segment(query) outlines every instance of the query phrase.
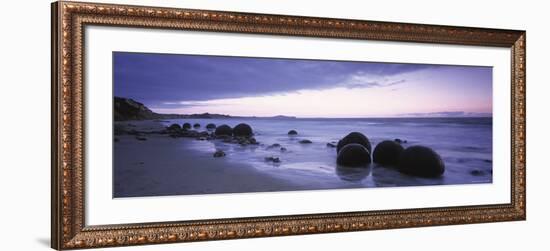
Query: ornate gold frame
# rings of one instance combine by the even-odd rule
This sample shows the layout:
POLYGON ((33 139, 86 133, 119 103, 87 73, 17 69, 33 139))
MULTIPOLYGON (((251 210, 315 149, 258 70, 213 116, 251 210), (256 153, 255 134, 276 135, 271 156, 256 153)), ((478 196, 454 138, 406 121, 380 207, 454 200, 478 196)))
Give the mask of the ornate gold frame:
POLYGON ((57 2, 52 4, 52 230, 52 248, 59 249, 89 248, 100 247, 259 237, 413 227, 521 220, 526 218, 525 148, 526 134, 525 31, 474 28, 322 18, 181 9, 69 2, 57 2), (226 32, 253 33, 332 38, 434 43, 505 47, 511 49, 511 93, 512 101, 511 110, 512 134, 511 147, 511 204, 505 204, 398 210, 354 212, 339 212, 323 214, 243 218, 96 226, 85 226, 84 181, 84 122, 83 65, 83 30, 86 25, 101 25, 226 32))

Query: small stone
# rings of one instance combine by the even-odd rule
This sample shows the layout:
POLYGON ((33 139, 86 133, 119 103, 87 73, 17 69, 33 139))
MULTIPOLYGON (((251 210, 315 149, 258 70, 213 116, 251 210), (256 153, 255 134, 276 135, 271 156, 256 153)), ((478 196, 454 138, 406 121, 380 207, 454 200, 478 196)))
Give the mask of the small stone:
POLYGON ((268 162, 279 163, 281 162, 279 158, 280 157, 276 157, 270 156, 271 157, 266 157, 265 160, 266 161, 268 162))
POLYGON ((312 142, 313 141, 306 139, 302 139, 304 140, 300 140, 299 143, 304 144, 311 144, 312 142))
POLYGON ((327 143, 326 146, 329 147, 334 148, 337 146, 333 143, 327 143))
POLYGON ((288 133, 288 135, 297 135, 298 134, 296 130, 290 130, 288 133))
POLYGON ((217 158, 222 157, 224 157, 226 155, 225 152, 224 152, 221 150, 217 150, 213 155, 213 157, 217 158))

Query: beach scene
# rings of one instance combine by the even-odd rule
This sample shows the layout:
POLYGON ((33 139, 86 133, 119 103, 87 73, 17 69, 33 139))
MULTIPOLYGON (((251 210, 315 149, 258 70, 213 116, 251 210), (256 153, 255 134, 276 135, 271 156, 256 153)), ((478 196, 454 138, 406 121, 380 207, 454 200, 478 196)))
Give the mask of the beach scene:
POLYGON ((492 183, 492 68, 483 66, 463 66, 269 58, 113 52, 113 109, 113 198, 179 195, 196 195, 234 193, 280 192, 328 189, 382 189, 391 187, 454 185, 492 183))

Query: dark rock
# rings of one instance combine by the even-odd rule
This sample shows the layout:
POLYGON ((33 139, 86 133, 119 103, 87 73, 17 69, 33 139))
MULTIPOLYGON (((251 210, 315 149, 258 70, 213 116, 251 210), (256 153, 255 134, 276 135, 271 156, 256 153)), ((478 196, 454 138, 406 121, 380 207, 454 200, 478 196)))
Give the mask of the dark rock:
POLYGON ((282 161, 278 158, 280 157, 276 157, 270 156, 271 157, 267 157, 266 156, 265 161, 270 162, 276 163, 280 163, 282 161))
POLYGON ((212 123, 210 123, 206 125, 206 129, 213 130, 216 128, 216 125, 212 123))
POLYGON ((311 144, 312 142, 313 141, 306 139, 302 139, 304 140, 300 140, 299 143, 304 144, 311 144))
POLYGON ((326 144, 327 147, 335 148, 337 146, 334 144, 329 142, 329 143, 326 144))
POLYGON ((296 130, 290 130, 288 133, 288 135, 297 135, 298 134, 296 130))
POLYGON ((191 129, 191 124, 189 123, 184 123, 182 126, 183 129, 191 129))
POLYGON ((274 144, 273 144, 267 147, 269 149, 273 148, 277 148, 281 147, 281 145, 277 143, 276 143, 274 144))
POLYGON ((233 132, 232 128, 230 126, 223 124, 225 125, 218 126, 215 131, 215 135, 218 136, 224 135, 227 136, 231 136, 233 132))
POLYGON ((179 124, 174 124, 170 125, 167 129, 169 131, 178 131, 182 129, 179 124))
POLYGON ((136 136, 136 139, 140 141, 146 141, 147 139, 148 138, 136 136))
POLYGON ((195 128, 200 128, 200 124, 198 123, 196 123, 192 126, 195 128))
POLYGON ((253 135, 253 131, 251 127, 247 124, 243 123, 241 123, 236 126, 235 126, 233 130, 233 134, 234 136, 238 136, 249 137, 253 135))
POLYGON ((220 157, 224 157, 226 155, 225 152, 224 152, 221 150, 217 150, 213 155, 213 157, 217 158, 220 157))
POLYGON ((284 147, 281 147, 280 150, 281 152, 285 152, 288 150, 284 147))
POLYGON ((445 167, 444 163, 439 155, 435 151, 430 148, 423 146, 411 146, 403 151, 399 160, 398 166, 398 170, 403 173, 416 176, 427 177, 438 177, 442 175, 445 171, 445 167))
POLYGON ((338 152, 337 159, 337 163, 340 165, 353 167, 358 166, 364 166, 367 164, 371 163, 371 158, 370 153, 367 148, 360 144, 355 143, 351 143, 346 145, 338 152))
POLYGON ((363 146, 367 149, 369 153, 372 152, 372 148, 370 142, 366 136, 361 133, 357 132, 353 132, 351 133, 350 133, 339 141, 337 145, 337 152, 341 152, 340 151, 345 145, 353 143, 362 145, 363 146))
POLYGON ((395 165, 399 162, 399 158, 404 149, 400 144, 395 141, 387 140, 376 145, 373 154, 373 162, 383 165, 395 165))
POLYGON ((198 134, 202 137, 206 137, 210 136, 210 133, 207 131, 203 131, 198 134))
POLYGON ((481 170, 475 169, 473 170, 471 170, 470 173, 471 175, 476 176, 481 176, 485 174, 486 173, 481 170))
POLYGON ((251 144, 256 145, 260 143, 258 142, 257 141, 254 137, 253 137, 252 137, 248 139, 250 143, 251 144))

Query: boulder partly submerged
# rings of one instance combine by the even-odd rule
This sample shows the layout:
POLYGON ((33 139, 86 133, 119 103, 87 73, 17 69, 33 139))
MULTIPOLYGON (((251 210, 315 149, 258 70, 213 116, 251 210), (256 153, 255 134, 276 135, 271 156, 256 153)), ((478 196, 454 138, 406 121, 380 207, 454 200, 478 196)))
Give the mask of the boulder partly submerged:
POLYGON ((398 165, 398 170, 403 173, 410 175, 424 177, 438 177, 442 175, 445 171, 445 166, 443 161, 439 154, 438 154, 432 149, 428 147, 418 145, 409 147, 403 151, 400 157, 398 165))
POLYGON ((399 143, 389 140, 379 142, 376 146, 373 153, 373 162, 383 165, 396 165, 399 161, 400 156, 404 149, 399 143))
POLYGON ((337 159, 337 164, 350 167, 361 167, 367 164, 371 163, 371 158, 370 153, 367 148, 360 144, 355 143, 351 143, 346 145, 338 152, 337 159))
POLYGON ((364 134, 357 132, 352 132, 347 135, 338 142, 337 147, 337 152, 341 152, 340 151, 345 145, 354 143, 355 144, 359 144, 363 146, 367 149, 369 153, 372 152, 372 148, 369 140, 364 134))
POLYGON ((243 123, 241 123, 239 124, 233 128, 233 134, 234 136, 245 137, 249 137, 253 135, 253 131, 251 126, 247 124, 243 123))
POLYGON ((231 136, 233 133, 233 129, 229 126, 224 124, 217 127, 214 133, 217 136, 231 136))

